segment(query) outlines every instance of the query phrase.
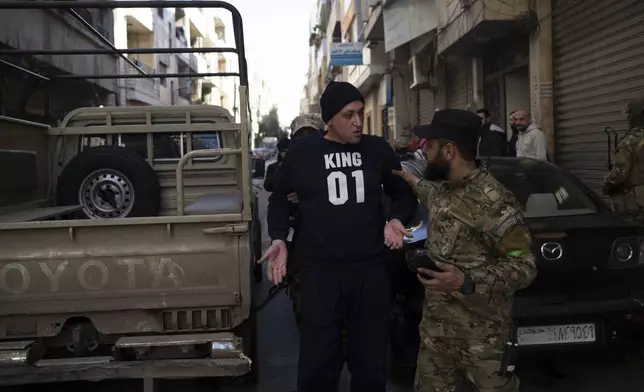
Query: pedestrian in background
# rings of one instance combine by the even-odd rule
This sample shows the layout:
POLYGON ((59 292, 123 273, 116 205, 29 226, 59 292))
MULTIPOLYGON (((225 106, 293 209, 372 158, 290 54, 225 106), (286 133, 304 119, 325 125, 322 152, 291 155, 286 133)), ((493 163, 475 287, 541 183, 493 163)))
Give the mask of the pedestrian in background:
POLYGON ((547 151, 547 142, 545 134, 539 127, 532 118, 528 110, 517 110, 513 116, 516 128, 518 133, 516 147, 516 156, 544 160, 548 160, 547 151))
POLYGON ((357 88, 347 82, 331 82, 324 91, 320 100, 322 117, 328 131, 323 135, 294 140, 283 162, 279 179, 269 199, 267 223, 272 244, 260 261, 268 261, 268 275, 273 283, 279 284, 286 274, 288 251, 285 243, 289 227, 289 205, 287 195, 295 191, 298 201, 299 231, 294 255, 301 261, 301 299, 300 351, 298 367, 298 391, 303 392, 329 392, 337 390, 340 374, 345 361, 341 339, 342 324, 348 321, 349 337, 346 358, 351 375, 351 391, 386 392, 386 359, 391 308, 389 289, 388 261, 391 256, 389 249, 401 249, 406 232, 404 225, 415 214, 417 199, 410 187, 391 172, 400 168, 400 162, 390 145, 382 138, 363 134, 364 98, 357 88), (385 217, 382 203, 383 189, 391 198, 390 216, 385 217))
POLYGON ((447 109, 435 113, 432 124, 416 127, 415 132, 419 137, 427 139, 426 152, 428 163, 424 180, 407 171, 396 171, 414 190, 420 199, 429 209, 429 222, 426 246, 429 259, 433 260, 441 272, 420 268, 417 277, 426 289, 422 321, 419 328, 421 342, 418 355, 415 392, 454 391, 462 381, 470 382, 473 392, 518 392, 519 382, 514 373, 506 373, 505 350, 512 328, 512 312, 514 292, 529 285, 537 274, 534 257, 531 251, 531 236, 524 224, 521 207, 513 194, 502 185, 483 167, 475 161, 475 157, 480 121, 475 114, 465 110, 447 109))
POLYGON ((507 156, 512 157, 516 157, 517 155, 516 147, 518 138, 518 130, 515 122, 514 115, 517 111, 512 111, 509 115, 508 122, 512 133, 509 140, 508 145, 507 156))
POLYGON ((476 112, 481 118, 481 125, 478 139, 477 152, 477 156, 481 157, 498 156, 505 156, 507 151, 507 136, 505 130, 493 123, 492 123, 490 114, 488 110, 483 108, 476 111, 476 112))
POLYGON ((266 191, 271 192, 273 191, 274 184, 280 167, 285 156, 288 151, 290 144, 291 140, 287 138, 282 138, 277 144, 278 155, 277 156, 277 161, 268 166, 265 177, 263 186, 266 191))

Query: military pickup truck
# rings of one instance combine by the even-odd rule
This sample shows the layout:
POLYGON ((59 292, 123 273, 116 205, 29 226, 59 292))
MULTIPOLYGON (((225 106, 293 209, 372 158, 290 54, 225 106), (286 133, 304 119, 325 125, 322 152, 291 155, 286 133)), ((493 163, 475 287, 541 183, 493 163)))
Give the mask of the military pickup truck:
MULTIPOLYGON (((249 146, 248 89, 239 12, 224 2, 181 3, 181 7, 224 7, 232 11, 240 64, 240 123, 236 123, 226 108, 206 105, 79 108, 69 113, 56 127, 0 116, 0 386, 60 381, 135 378, 249 377, 254 374, 255 317, 251 317, 254 262, 261 248, 257 203, 252 192, 249 146)), ((124 3, 103 2, 110 8, 124 3)), ((178 6, 171 2, 163 2, 164 7, 178 6)), ((128 7, 142 6, 130 1, 128 7)), ((31 6, 39 2, 20 2, 31 6)))

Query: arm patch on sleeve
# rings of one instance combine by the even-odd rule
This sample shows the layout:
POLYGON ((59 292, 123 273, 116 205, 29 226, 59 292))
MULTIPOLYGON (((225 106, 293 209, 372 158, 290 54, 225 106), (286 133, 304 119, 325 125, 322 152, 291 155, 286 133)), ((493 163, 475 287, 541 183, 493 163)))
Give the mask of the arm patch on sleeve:
POLYGON ((508 232, 512 228, 520 223, 515 214, 514 213, 507 216, 491 229, 490 233, 498 238, 503 238, 508 232))

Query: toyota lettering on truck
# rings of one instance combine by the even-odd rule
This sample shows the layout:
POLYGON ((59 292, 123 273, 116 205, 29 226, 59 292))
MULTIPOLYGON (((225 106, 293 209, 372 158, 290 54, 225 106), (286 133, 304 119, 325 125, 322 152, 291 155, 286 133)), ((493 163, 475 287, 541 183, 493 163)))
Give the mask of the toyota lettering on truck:
MULTIPOLYGON (((38 75, 44 84, 72 79, 102 79, 239 77, 239 112, 233 116, 226 108, 210 105, 89 107, 72 110, 55 127, 0 115, 0 183, 0 303, 0 386, 64 381, 136 378, 148 380, 160 378, 235 377, 245 382, 255 382, 256 318, 251 315, 254 281, 261 276, 255 261, 261 250, 261 231, 251 179, 249 86, 241 16, 236 8, 224 1, 85 1, 83 9, 154 8, 222 8, 232 14, 235 48, 205 46, 196 48, 80 49, 0 49, 0 55, 118 55, 131 62, 124 54, 211 53, 232 53, 238 56, 239 72, 163 74, 146 73, 136 65, 136 73, 109 75, 38 75)), ((29 9, 55 10, 92 29, 77 11, 78 1, 0 1, 0 12, 29 9)))

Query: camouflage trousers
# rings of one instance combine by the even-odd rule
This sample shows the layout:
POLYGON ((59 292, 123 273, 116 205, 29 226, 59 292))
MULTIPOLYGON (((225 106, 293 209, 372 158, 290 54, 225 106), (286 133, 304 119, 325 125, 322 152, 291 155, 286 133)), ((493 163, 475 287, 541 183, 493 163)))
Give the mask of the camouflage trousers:
MULTIPOLYGON (((290 255, 294 252, 290 252, 287 263, 287 267, 289 283, 287 290, 287 293, 292 302, 292 307, 296 323, 299 329, 301 318, 301 263, 297 261, 297 258, 290 255)), ((346 321, 342 329, 342 344, 343 348, 347 348, 348 336, 348 327, 346 321)))
POLYGON ((418 354, 416 375, 414 387, 414 392, 458 392, 462 391, 485 392, 519 392, 519 380, 513 373, 503 376, 499 373, 503 358, 505 337, 499 336, 494 336, 483 339, 443 338, 421 338, 421 343, 418 354))

